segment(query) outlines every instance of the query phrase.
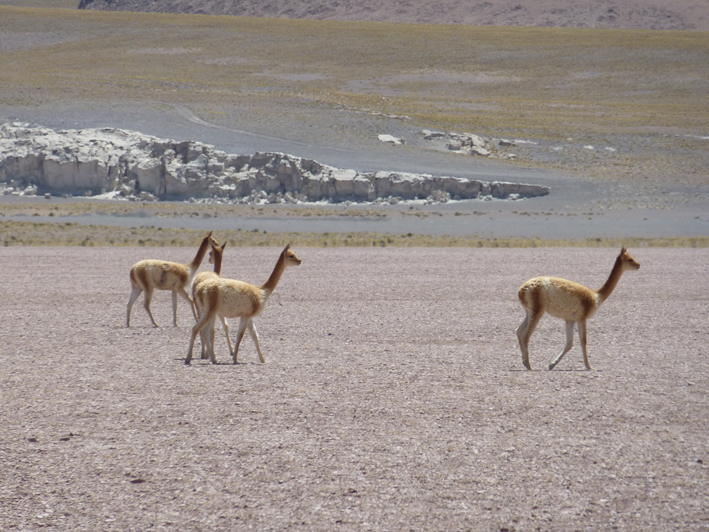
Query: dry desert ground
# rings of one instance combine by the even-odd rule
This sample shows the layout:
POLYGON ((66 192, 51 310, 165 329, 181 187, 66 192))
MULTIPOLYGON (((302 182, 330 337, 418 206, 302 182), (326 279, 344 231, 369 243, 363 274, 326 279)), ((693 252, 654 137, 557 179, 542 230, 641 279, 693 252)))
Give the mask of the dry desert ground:
MULTIPOLYGON (((709 530, 708 332, 707 249, 630 249, 642 268, 626 275, 589 326, 589 352, 594 371, 586 371, 577 345, 551 373, 544 368, 564 344, 564 322, 546 316, 531 341, 533 372, 523 368, 514 330, 524 318, 515 291, 527 278, 542 274, 564 276, 597 289, 605 280, 619 250, 607 248, 491 249, 416 248, 296 249, 303 265, 287 270, 265 314, 256 320, 268 364, 259 363, 254 347, 246 338, 237 365, 231 365, 221 329, 217 329, 217 366, 198 359, 184 366, 192 318, 185 302, 179 302, 179 328, 171 327, 170 295, 158 292, 151 307, 162 328, 152 328, 140 300, 133 309, 132 328, 125 327, 129 267, 142 258, 161 258, 189 262, 193 249, 6 247, 0 252, 0 293, 3 309, 0 325, 0 530, 51 531, 402 530, 709 530)), ((224 275, 259 283, 266 280, 280 251, 276 248, 230 248, 225 255, 224 275)))
POLYGON ((2 198, 0 262, 0 531, 210 531, 257 530, 348 531, 709 530, 708 249, 690 247, 708 236, 707 41, 703 33, 472 27, 198 17, 11 7, 0 1, 0 122, 21 121, 56 128, 120 127, 166 138, 203 141, 229 153, 279 151, 358 171, 388 170, 551 185, 549 197, 515 203, 473 201, 429 206, 360 207, 336 223, 347 206, 280 206, 253 213, 246 206, 142 204, 129 222, 123 205, 58 198, 2 198), (291 232, 324 235, 310 247, 294 246, 303 265, 287 270, 265 313, 256 320, 268 364, 260 364, 254 347, 246 338, 237 365, 231 364, 221 329, 217 332, 218 366, 198 359, 184 366, 193 319, 185 303, 179 302, 179 328, 171 327, 170 296, 156 293, 151 309, 162 328, 153 328, 138 300, 129 329, 125 325, 129 266, 146 257, 187 262, 194 256, 185 229, 251 237, 227 247, 223 275, 260 283, 267 279, 281 249, 272 246, 291 232), (525 316, 515 293, 524 280, 543 274, 565 277, 598 289, 604 282, 618 253, 618 247, 496 249, 377 246, 377 241, 450 236, 572 242, 633 239, 640 271, 627 274, 589 326, 590 371, 585 371, 578 345, 552 372, 544 369, 564 345, 564 323, 547 316, 531 340, 533 371, 524 370, 514 330, 525 316), (516 140, 516 160, 483 160, 429 147, 423 129, 466 132, 516 140), (640 239, 675 238, 684 248, 640 248, 640 239), (346 248, 348 232, 367 234, 363 247, 346 248), (408 140, 396 147, 378 141, 383 132, 408 140), (148 243, 175 248, 99 247, 115 241, 115 246, 148 243), (76 247, 15 246, 48 242, 76 247))

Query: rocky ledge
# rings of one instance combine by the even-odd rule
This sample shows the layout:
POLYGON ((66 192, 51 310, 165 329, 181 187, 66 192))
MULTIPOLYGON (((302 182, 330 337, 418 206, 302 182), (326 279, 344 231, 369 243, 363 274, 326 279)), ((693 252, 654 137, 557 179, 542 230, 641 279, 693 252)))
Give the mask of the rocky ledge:
POLYGON ((10 123, 0 126, 0 193, 22 195, 48 194, 77 195, 134 200, 209 200, 234 203, 383 202, 393 203, 409 200, 424 200, 432 203, 475 198, 518 199, 547 195, 550 190, 545 186, 500 182, 485 182, 456 177, 390 172, 362 173, 349 169, 340 169, 311 160, 280 153, 257 153, 253 155, 232 155, 200 142, 166 140, 120 129, 110 128, 56 131, 21 123, 10 123))

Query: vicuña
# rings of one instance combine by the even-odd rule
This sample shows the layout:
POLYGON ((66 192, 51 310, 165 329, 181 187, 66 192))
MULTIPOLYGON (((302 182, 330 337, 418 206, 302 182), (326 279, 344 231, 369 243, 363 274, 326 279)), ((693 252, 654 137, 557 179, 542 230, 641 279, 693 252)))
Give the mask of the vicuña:
MULTIPOLYGON (((226 246, 226 242, 220 245, 213 237, 210 237, 210 242, 211 250, 209 254, 208 262, 214 266, 213 272, 207 271, 199 272, 192 281, 191 294, 194 302, 195 297, 195 289, 199 284, 208 279, 220 278, 221 274, 223 259, 223 253, 226 246)), ((214 334, 214 320, 210 325, 201 331, 200 335, 202 343, 201 358, 204 359, 209 358, 206 344, 211 343, 213 350, 214 334)), ((225 332, 230 354, 233 350, 229 334, 229 328, 226 319, 222 316, 220 316, 221 321, 225 332)), ((197 322, 200 318, 199 308, 197 308, 197 322)))
MULTIPOLYGON (((270 296, 275 289, 283 273, 287 267, 300 265, 301 261, 295 254, 288 244, 282 252, 269 279, 262 286, 255 286, 242 281, 219 278, 208 279, 199 284, 195 291, 195 303, 198 309, 200 317, 197 324, 193 327, 189 350, 184 363, 189 365, 191 360, 196 336, 218 316, 226 318, 241 318, 236 341, 232 354, 233 363, 236 364, 238 351, 241 341, 247 328, 255 344, 262 364, 266 362, 262 352, 258 335, 253 321, 263 310, 270 296)), ((216 363, 213 345, 209 345, 209 355, 212 363, 216 363)))
POLYGON ((210 231, 203 240, 195 257, 191 263, 183 264, 158 260, 144 260, 137 263, 130 269, 130 278, 132 290, 127 307, 127 317, 126 326, 130 328, 130 319, 132 306, 139 296, 141 292, 145 291, 144 306, 155 328, 159 326, 156 322, 150 310, 150 304, 154 290, 170 290, 172 294, 173 320, 174 326, 177 326, 177 296, 179 295, 188 301, 196 320, 196 314, 193 302, 186 290, 200 266, 209 246, 209 241, 212 232, 210 231))
POLYGON ((553 277, 537 277, 529 280, 520 287, 518 294, 520 301, 526 312, 526 317, 516 331, 518 337, 524 365, 528 370, 532 370, 529 359, 529 341, 539 321, 546 311, 552 316, 566 320, 566 344, 562 352, 549 365, 550 370, 556 366, 573 345, 574 324, 578 324, 578 332, 586 368, 591 370, 587 352, 587 320, 593 316, 601 305, 613 292, 623 272, 639 270, 640 264, 623 247, 605 284, 597 292, 572 281, 553 277))

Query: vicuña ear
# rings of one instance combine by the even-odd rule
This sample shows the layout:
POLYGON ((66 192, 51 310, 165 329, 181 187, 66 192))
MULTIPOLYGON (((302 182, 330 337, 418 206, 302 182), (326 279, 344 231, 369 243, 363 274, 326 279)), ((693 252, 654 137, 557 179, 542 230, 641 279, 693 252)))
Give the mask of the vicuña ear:
POLYGON ((290 249, 290 243, 288 243, 285 248, 284 251, 286 251, 290 249))
POLYGON ((628 252, 627 251, 626 247, 622 247, 620 254, 624 254, 628 252))
POLYGON ((223 250, 224 250, 227 244, 226 240, 222 245, 221 247, 223 252, 223 250))

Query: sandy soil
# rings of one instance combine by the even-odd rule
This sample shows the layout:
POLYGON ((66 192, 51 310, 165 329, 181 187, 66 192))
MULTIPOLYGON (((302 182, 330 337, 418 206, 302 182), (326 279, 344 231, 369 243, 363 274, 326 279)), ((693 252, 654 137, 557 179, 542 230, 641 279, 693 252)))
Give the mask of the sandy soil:
MULTIPOLYGON (((199 360, 184 366, 192 317, 180 302, 178 328, 170 327, 170 297, 157 293, 152 309, 162 328, 152 328, 139 302, 134 309, 133 328, 124 328, 129 266, 152 251, 143 249, 1 248, 0 293, 3 303, 0 358, 0 529, 5 530, 446 530, 709 530, 708 356, 707 311, 707 250, 631 249, 643 267, 626 275, 589 327, 592 372, 584 371, 578 346, 552 372, 523 370, 514 330, 524 317, 515 290, 525 280, 540 273, 564 276, 597 288, 606 279, 617 249, 480 250, 470 249, 296 249, 304 264, 287 271, 269 308, 257 322, 268 364, 259 364, 253 344, 244 343, 239 366, 231 364, 219 329, 216 366, 199 360)), ((265 281, 280 250, 270 248, 227 249, 224 274, 255 282, 265 281)), ((532 364, 541 370, 564 344, 563 322, 546 317, 532 339, 532 364)), ((189 261, 192 249, 159 249, 160 258, 189 261)))

